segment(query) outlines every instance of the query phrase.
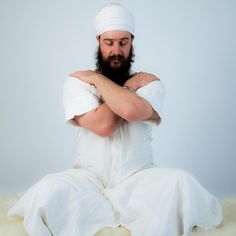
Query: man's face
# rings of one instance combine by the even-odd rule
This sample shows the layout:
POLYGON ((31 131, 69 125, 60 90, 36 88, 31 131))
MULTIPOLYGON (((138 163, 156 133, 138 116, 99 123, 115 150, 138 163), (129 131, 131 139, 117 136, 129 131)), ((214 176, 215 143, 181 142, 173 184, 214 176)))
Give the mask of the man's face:
POLYGON ((100 49, 103 61, 108 63, 112 69, 118 69, 124 65, 129 57, 132 45, 132 38, 130 33, 125 31, 119 31, 115 30, 113 31, 109 31, 104 33, 98 38, 99 42, 100 49))

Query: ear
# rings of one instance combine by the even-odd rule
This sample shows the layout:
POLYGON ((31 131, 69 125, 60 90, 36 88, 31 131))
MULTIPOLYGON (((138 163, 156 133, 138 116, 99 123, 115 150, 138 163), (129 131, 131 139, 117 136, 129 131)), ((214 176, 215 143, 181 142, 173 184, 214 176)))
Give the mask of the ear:
POLYGON ((99 43, 100 37, 100 35, 97 35, 96 38, 99 43))
POLYGON ((132 43, 134 39, 134 35, 132 34, 131 34, 131 41, 132 43))

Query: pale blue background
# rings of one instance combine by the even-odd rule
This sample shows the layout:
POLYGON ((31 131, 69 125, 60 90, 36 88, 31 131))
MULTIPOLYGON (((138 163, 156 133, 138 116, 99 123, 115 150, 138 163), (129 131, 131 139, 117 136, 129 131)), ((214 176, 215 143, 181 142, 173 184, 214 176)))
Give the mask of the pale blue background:
MULTIPOLYGON (((236 97, 235 93, 236 83, 236 1, 232 0, 155 0, 131 1, 116 1, 123 3, 132 11, 136 18, 136 37, 134 43, 136 58, 134 69, 138 71, 146 71, 154 73, 162 79, 166 88, 166 95, 163 121, 160 127, 154 129, 154 139, 153 144, 156 163, 161 167, 178 167, 190 172, 211 192, 219 197, 236 194, 236 173, 235 169, 236 147, 236 97)), ((97 46, 93 21, 96 12, 109 1, 43 0, 0 0, 0 109, 1 113, 0 120, 0 194, 9 194, 24 190, 47 173, 64 170, 71 166, 76 155, 75 129, 65 124, 62 103, 62 87, 68 73, 78 70, 94 68, 94 54, 97 46)), ((93 146, 89 143, 88 148, 93 146)))

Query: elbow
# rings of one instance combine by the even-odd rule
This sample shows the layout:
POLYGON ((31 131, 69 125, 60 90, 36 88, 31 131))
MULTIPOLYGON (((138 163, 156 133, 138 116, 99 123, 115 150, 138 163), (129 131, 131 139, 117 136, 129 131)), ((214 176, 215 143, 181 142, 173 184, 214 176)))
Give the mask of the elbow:
POLYGON ((104 137, 108 137, 112 135, 114 133, 112 131, 103 129, 104 130, 96 130, 95 132, 98 136, 106 138, 104 137))
POLYGON ((96 128, 96 130, 94 130, 94 134, 95 133, 101 137, 108 137, 113 136, 111 135, 115 132, 116 128, 115 126, 105 125, 106 126, 101 126, 96 128))
POLYGON ((131 122, 145 120, 153 116, 154 111, 152 107, 148 105, 149 106, 140 106, 136 104, 131 105, 127 106, 125 110, 123 111, 122 118, 129 122, 131 122))
POLYGON ((102 122, 97 122, 95 125, 94 123, 92 124, 89 122, 85 122, 85 120, 81 120, 80 117, 76 116, 72 121, 73 124, 77 126, 82 127, 94 133, 99 136, 104 137, 108 137, 112 135, 116 129, 117 127, 118 126, 114 124, 116 123, 102 122))
POLYGON ((137 110, 135 107, 136 106, 129 106, 125 108, 121 116, 122 116, 122 118, 129 122, 135 121, 139 120, 139 118, 137 110))

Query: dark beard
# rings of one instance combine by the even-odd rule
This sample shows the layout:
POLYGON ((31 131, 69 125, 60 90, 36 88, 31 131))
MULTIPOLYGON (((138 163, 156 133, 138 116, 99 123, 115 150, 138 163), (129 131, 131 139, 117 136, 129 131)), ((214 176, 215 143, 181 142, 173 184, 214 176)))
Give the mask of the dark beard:
POLYGON ((117 55, 111 56, 106 60, 103 59, 100 48, 99 46, 96 55, 96 66, 98 71, 111 80, 117 84, 123 86, 126 81, 130 78, 130 70, 132 62, 134 62, 133 57, 134 59, 133 48, 132 46, 130 52, 130 53, 127 59, 124 58, 124 57, 117 55), (114 59, 119 59, 122 63, 120 67, 118 68, 112 68, 110 65, 110 61, 114 59))

